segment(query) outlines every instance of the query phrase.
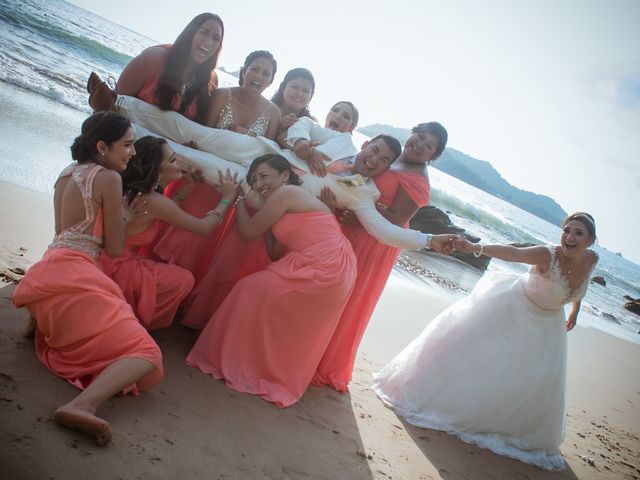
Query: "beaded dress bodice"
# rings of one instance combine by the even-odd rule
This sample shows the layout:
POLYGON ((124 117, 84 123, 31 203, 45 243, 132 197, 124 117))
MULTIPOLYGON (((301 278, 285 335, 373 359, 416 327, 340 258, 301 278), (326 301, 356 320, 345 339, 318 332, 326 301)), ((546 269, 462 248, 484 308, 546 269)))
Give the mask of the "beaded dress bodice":
POLYGON ((94 257, 98 257, 103 247, 102 229, 96 220, 101 223, 100 206, 94 203, 92 189, 96 174, 104 167, 90 163, 88 164, 73 164, 63 170, 57 180, 70 175, 81 193, 85 209, 85 219, 61 232, 54 238, 48 249, 61 248, 68 248, 86 253, 94 257))
POLYGON ((545 310, 559 310, 563 305, 577 301, 583 298, 586 293, 590 277, 588 274, 580 286, 572 290, 566 278, 562 275, 556 251, 556 247, 552 245, 548 245, 548 249, 550 253, 551 257, 550 265, 546 272, 540 272, 536 266, 532 266, 529 271, 524 280, 524 291, 527 297, 539 307, 545 310))
MULTIPOLYGON (((228 90, 228 98, 220 113, 219 119, 214 128, 223 129, 228 129, 234 122, 231 101, 232 103, 232 95, 231 90, 228 90)), ((258 118, 249 126, 248 130, 258 136, 264 136, 267 131, 269 123, 269 115, 270 105, 268 104, 267 106, 258 118)))

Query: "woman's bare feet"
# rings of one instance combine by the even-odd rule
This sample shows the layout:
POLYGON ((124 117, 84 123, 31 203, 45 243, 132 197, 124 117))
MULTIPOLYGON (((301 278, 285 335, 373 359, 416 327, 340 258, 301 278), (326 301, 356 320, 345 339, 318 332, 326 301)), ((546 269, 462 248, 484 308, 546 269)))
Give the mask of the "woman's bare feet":
POLYGON ((27 339, 32 339, 35 337, 36 323, 34 318, 30 316, 26 323, 21 332, 22 336, 27 339))
POLYGON ((96 441, 99 446, 103 446, 107 444, 111 441, 112 435, 111 429, 108 423, 104 420, 96 416, 90 412, 70 404, 66 404, 58 408, 54 414, 54 420, 59 424, 68 428, 78 430, 95 437, 96 441))

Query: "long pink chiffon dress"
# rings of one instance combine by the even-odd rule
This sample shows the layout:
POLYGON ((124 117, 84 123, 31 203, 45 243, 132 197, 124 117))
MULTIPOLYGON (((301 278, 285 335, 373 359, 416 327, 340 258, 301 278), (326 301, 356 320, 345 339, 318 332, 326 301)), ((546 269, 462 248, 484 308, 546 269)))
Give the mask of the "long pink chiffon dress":
MULTIPOLYGON (((161 222, 155 238, 139 250, 141 254, 148 257, 162 260, 168 263, 174 263, 192 272, 197 280, 201 277, 200 266, 204 255, 210 256, 209 250, 211 246, 216 244, 225 228, 219 227, 205 237, 161 222)), ((195 216, 201 217, 208 211, 215 207, 222 197, 214 187, 204 183, 196 183, 191 193, 181 204, 181 208, 195 216)), ((158 71, 150 77, 140 89, 136 97, 152 105, 160 105, 156 94, 162 71, 158 71)), ((171 109, 182 114, 191 120, 198 121, 199 112, 197 102, 195 98, 180 111, 182 98, 179 94, 172 101, 171 109)), ((184 180, 177 180, 168 185, 165 191, 165 196, 172 197, 184 184, 184 180)), ((210 93, 217 88, 218 82, 217 74, 212 70, 208 88, 210 93)), ((159 47, 169 50, 172 45, 159 45, 159 47)))
POLYGON ((131 307, 124 298, 117 284, 100 269, 98 259, 103 247, 103 230, 102 209, 93 201, 92 188, 94 177, 103 167, 90 163, 70 166, 61 173, 60 178, 70 175, 82 193, 86 214, 85 220, 57 235, 41 260, 31 267, 14 292, 13 303, 18 307, 26 306, 37 325, 35 342, 37 356, 48 369, 80 389, 86 388, 102 371, 116 360, 130 358, 147 360, 156 367, 151 373, 124 389, 124 393, 150 389, 160 381, 163 375, 162 356, 159 347, 137 320, 131 307))
POLYGON ((356 271, 355 257, 349 243, 342 233, 334 215, 323 212, 286 213, 271 229, 279 242, 285 245, 288 251, 281 259, 268 265, 265 270, 250 275, 239 281, 203 331, 187 358, 187 363, 218 379, 224 379, 227 385, 234 390, 257 395, 282 407, 290 406, 299 400, 308 386, 329 341, 353 287, 356 271))
POLYGON ((189 294, 194 285, 193 275, 187 270, 176 265, 160 263, 144 257, 138 251, 140 247, 146 245, 155 238, 160 221, 155 221, 146 230, 127 237, 124 250, 120 256, 111 259, 104 251, 100 256, 100 260, 103 271, 119 285, 127 302, 132 306, 135 314, 142 325, 149 330, 170 326, 183 299, 189 294))
POLYGON ((184 314, 182 318, 182 324, 190 328, 202 330, 224 301, 239 280, 249 275, 265 269, 271 262, 263 237, 250 241, 244 241, 240 235, 235 221, 228 230, 211 259, 203 262, 206 266, 206 271, 198 284, 184 302, 184 314))
MULTIPOLYGON (((316 385, 329 385, 336 390, 346 392, 351 379, 357 351, 363 335, 400 252, 399 248, 380 243, 360 225, 351 225, 343 228, 344 233, 353 247, 357 260, 357 277, 353 293, 344 309, 342 316, 319 365, 312 383, 316 385)), ((417 173, 390 170, 374 178, 381 195, 376 205, 382 212, 390 207, 399 191, 403 189, 418 207, 427 205, 429 198, 429 183, 426 177, 417 173)))

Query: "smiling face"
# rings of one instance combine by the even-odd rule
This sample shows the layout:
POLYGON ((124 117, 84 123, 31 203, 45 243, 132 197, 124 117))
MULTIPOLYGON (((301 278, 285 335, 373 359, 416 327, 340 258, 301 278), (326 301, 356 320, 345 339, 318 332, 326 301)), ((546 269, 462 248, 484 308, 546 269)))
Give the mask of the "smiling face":
POLYGON ((406 140, 402 155, 402 160, 407 163, 420 164, 424 164, 431 161, 434 157, 438 148, 439 140, 437 136, 431 133, 414 133, 406 140))
POLYGON ((273 63, 269 60, 265 58, 257 58, 245 68, 243 79, 242 88, 255 94, 259 95, 272 83, 273 77, 273 63))
POLYGON ((561 247, 564 254, 567 257, 577 258, 593 243, 594 239, 590 234, 582 221, 574 219, 566 223, 562 228, 561 241, 561 247))
POLYGON ((172 181, 177 180, 183 177, 183 173, 181 168, 180 159, 167 143, 162 145, 162 160, 159 169, 158 181, 160 185, 165 186, 172 181))
POLYGON ((387 170, 387 169, 396 157, 395 153, 387 144, 383 139, 376 139, 369 142, 365 142, 361 151, 356 156, 354 166, 354 172, 365 177, 374 177, 387 170))
POLYGON ((343 103, 338 103, 332 107, 327 116, 325 122, 325 127, 338 132, 350 132, 353 130, 354 118, 354 112, 350 105, 343 103))
POLYGON ((266 198, 283 185, 286 184, 289 178, 289 172, 287 171, 279 172, 268 164, 266 161, 256 167, 252 180, 252 188, 258 192, 263 198, 266 198))
POLYGON ((304 78, 295 78, 290 81, 286 85, 283 92, 284 106, 283 110, 289 110, 294 112, 298 112, 307 107, 313 95, 313 88, 311 82, 304 78))
POLYGON ((126 168, 129 161, 135 154, 133 129, 130 126, 122 137, 108 145, 103 141, 97 142, 98 158, 98 163, 104 167, 119 172, 123 172, 126 168))
POLYGON ((222 26, 214 19, 209 19, 202 24, 195 33, 192 39, 190 56, 192 61, 197 64, 202 64, 212 57, 219 49, 222 41, 222 26))

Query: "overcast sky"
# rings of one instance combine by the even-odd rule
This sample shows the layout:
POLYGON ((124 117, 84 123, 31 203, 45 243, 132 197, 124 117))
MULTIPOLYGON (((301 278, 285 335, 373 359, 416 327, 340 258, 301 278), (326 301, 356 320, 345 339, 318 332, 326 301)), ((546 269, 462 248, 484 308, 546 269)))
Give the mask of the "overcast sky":
POLYGON ((438 120, 449 129, 449 145, 474 157, 489 161, 509 182, 521 188, 551 196, 567 211, 586 210, 596 216, 601 244, 640 264, 639 222, 640 193, 640 0, 467 0, 325 1, 231 0, 220 1, 74 0, 75 4, 162 43, 171 43, 196 14, 207 11, 219 14, 225 23, 225 40, 219 64, 230 70, 240 67, 250 50, 269 49, 278 60, 277 84, 288 69, 300 66, 309 67, 316 79, 316 94, 311 104, 312 113, 322 117, 333 102, 348 98, 360 108, 362 125, 382 123, 408 128, 422 121, 438 120))

